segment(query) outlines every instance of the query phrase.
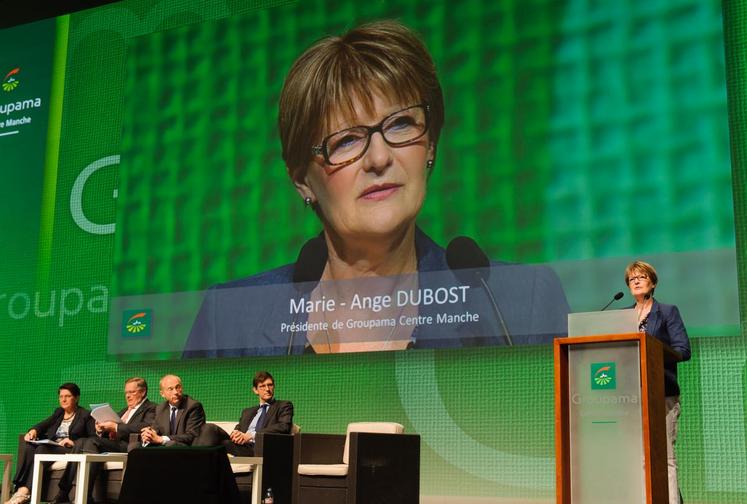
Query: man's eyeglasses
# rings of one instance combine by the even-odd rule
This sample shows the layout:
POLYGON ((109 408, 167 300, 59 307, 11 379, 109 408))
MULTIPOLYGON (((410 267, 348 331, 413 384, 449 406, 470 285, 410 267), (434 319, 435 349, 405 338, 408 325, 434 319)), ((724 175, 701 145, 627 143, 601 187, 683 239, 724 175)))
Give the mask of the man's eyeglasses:
POLYGON ((427 132, 429 125, 429 106, 425 104, 420 104, 403 109, 391 114, 374 126, 356 126, 333 133, 323 139, 321 144, 312 147, 312 153, 317 156, 321 155, 329 166, 337 166, 351 163, 361 158, 368 149, 373 133, 379 132, 388 145, 395 147, 406 145, 419 139, 427 132))
POLYGON ((267 384, 260 384, 256 386, 257 389, 262 390, 267 389, 274 388, 274 383, 271 383, 267 384))

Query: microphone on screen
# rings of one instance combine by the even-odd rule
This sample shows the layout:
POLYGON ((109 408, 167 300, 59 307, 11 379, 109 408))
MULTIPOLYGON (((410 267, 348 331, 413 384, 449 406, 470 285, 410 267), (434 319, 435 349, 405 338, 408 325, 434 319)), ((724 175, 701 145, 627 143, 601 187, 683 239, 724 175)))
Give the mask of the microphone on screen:
POLYGON ((490 274, 490 261, 485 253, 473 239, 465 236, 460 236, 451 240, 446 249, 446 258, 448 266, 463 283, 470 283, 471 278, 477 279, 487 296, 494 313, 503 331, 507 345, 512 346, 513 342, 504 318, 491 288, 487 282, 490 274))
POLYGON ((612 303, 621 299, 624 295, 622 291, 619 292, 614 295, 614 297, 599 311, 603 311, 607 309, 612 303))
MULTIPOLYGON (((322 234, 310 239, 302 246, 294 266, 293 279, 294 284, 313 282, 318 282, 322 275, 328 259, 328 254, 326 242, 322 234)), ((308 286, 297 286, 297 288, 305 287, 308 291, 308 286)))
MULTIPOLYGON (((295 263, 292 280, 298 294, 302 296, 308 294, 314 289, 321 278, 327 263, 328 253, 326 242, 322 234, 308 240, 302 247, 295 263)), ((287 350, 288 356, 292 353, 295 331, 291 330, 287 350)), ((298 321, 294 319, 294 325, 298 321)))

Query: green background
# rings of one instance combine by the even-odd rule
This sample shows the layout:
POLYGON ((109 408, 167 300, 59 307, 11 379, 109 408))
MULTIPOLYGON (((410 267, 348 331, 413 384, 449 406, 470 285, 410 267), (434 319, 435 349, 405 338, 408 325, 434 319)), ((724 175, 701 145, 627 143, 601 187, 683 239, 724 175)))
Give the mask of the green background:
MULTIPOLYGON (((618 276, 630 255, 664 254, 677 262, 683 253, 705 258, 736 248, 740 293, 744 293, 745 16, 743 3, 729 3, 722 23, 721 4, 712 1, 640 2, 320 2, 219 2, 187 0, 179 2, 126 1, 56 20, 57 51, 65 50, 64 64, 55 67, 53 91, 64 93, 59 148, 46 154, 60 157, 37 188, 2 187, 2 194, 20 192, 42 202, 41 221, 16 217, 40 232, 41 251, 13 252, 31 279, 20 284, 4 273, 0 293, 38 295, 42 313, 55 301, 53 314, 13 319, 0 303, 0 452, 15 453, 17 434, 52 411, 58 384, 73 379, 83 388, 82 402, 122 402, 122 381, 130 375, 143 375, 155 390, 158 378, 169 371, 183 376, 186 391, 204 402, 209 419, 232 420, 252 400, 248 382, 255 369, 271 369, 278 383, 278 396, 295 401, 298 424, 307 432, 343 432, 348 421, 394 419, 422 436, 422 494, 467 496, 552 501, 554 481, 551 347, 534 347, 217 360, 122 362, 106 354, 107 316, 102 295, 192 290, 292 261, 300 244, 319 228, 285 181, 274 124, 276 97, 288 66, 307 44, 327 32, 338 33, 364 20, 395 16, 422 34, 437 63, 446 93, 447 120, 420 225, 442 244, 458 233, 475 236, 493 258, 553 264, 560 271, 575 310, 587 307, 568 282, 586 270, 564 269, 569 262, 588 261, 590 277, 610 259, 618 276), (86 233, 73 219, 70 198, 75 181, 86 167, 106 157, 110 163, 92 174, 82 193, 82 208, 91 223, 116 223, 116 234, 86 233), (255 97, 255 107, 232 107, 241 98, 255 97), (74 312, 80 298, 80 313, 60 316, 62 305, 74 312), (222 170, 205 173, 205 162, 222 170), (729 132, 733 170, 729 165, 729 132)), ((693 340, 693 361, 680 366, 684 405, 678 449, 683 492, 687 502, 747 502, 747 450, 744 395, 746 382, 744 334, 727 328, 693 340)), ((692 266, 661 277, 679 288, 661 292, 663 302, 678 301, 679 290, 692 292, 711 310, 722 295, 712 284, 700 285, 701 262, 684 263, 692 266)), ((596 280, 591 295, 601 305, 620 283, 607 277, 596 280)), ((2 174, 18 169, 1 156, 2 174)))
POLYGON ((24 286, 34 282, 34 267, 29 262, 29 257, 35 258, 39 245, 40 219, 42 206, 40 189, 44 175, 45 149, 50 109, 50 91, 53 51, 55 39, 55 20, 0 31, 0 45, 15 49, 0 52, 0 79, 15 67, 21 69, 15 76, 19 86, 11 92, 0 91, 0 104, 11 104, 41 98, 41 106, 22 110, 8 114, 0 114, 0 122, 7 123, 0 131, 0 151, 2 155, 2 169, 0 175, 4 208, 14 210, 0 212, 0 247, 5 258, 0 265, 0 276, 4 285, 24 286), (30 118, 31 123, 14 126, 7 124, 8 119, 17 119, 30 118), (24 65, 28 61, 33 61, 34 65, 24 65))
POLYGON ((492 258, 508 261, 549 263, 560 276, 573 311, 597 310, 618 286, 624 264, 643 256, 660 268, 659 298, 681 307, 691 335, 738 335, 737 294, 721 22, 717 3, 684 2, 678 6, 641 4, 589 8, 577 3, 539 2, 531 9, 521 3, 461 2, 457 10, 443 2, 382 3, 364 7, 344 3, 333 7, 322 2, 267 9, 145 34, 128 40, 125 67, 113 283, 112 296, 193 291, 293 262, 301 245, 321 227, 314 213, 306 211, 285 172, 276 125, 278 97, 293 59, 322 35, 339 33, 363 20, 395 16, 419 32, 433 54, 445 92, 446 120, 419 225, 441 245, 461 233, 475 238, 492 258), (703 271, 703 289, 692 289, 688 272, 696 268, 703 271))

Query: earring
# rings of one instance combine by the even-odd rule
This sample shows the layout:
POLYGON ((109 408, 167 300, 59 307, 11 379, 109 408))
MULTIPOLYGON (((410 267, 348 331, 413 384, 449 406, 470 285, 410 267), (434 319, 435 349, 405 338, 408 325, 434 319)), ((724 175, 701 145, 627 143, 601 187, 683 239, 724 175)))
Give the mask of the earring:
POLYGON ((431 170, 432 169, 434 165, 434 161, 431 159, 429 159, 426 164, 426 168, 429 170, 431 170))
POLYGON ((310 206, 312 203, 312 199, 308 196, 304 198, 304 203, 306 207, 310 206))

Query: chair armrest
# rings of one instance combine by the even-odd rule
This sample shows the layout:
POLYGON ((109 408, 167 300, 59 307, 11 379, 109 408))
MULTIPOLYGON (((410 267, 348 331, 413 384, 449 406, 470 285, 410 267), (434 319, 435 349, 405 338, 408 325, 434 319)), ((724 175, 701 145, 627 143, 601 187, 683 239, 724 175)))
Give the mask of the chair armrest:
POLYGON ((406 502, 418 502, 420 475, 420 436, 411 434, 392 434, 357 432, 350 432, 349 472, 355 479, 355 495, 373 498, 372 502, 385 502, 389 501, 406 502))
POLYGON ((18 438, 16 459, 16 467, 20 467, 22 463, 24 456, 25 441, 24 439, 25 433, 21 433, 23 434, 19 434, 18 438))
POLYGON ((294 435, 273 433, 258 433, 255 440, 255 455, 263 458, 262 487, 261 491, 263 496, 268 487, 272 488, 277 502, 291 502, 292 481, 294 469, 294 435))
POLYGON ((285 451, 292 456, 293 442, 293 434, 265 433, 261 432, 256 434, 255 445, 255 456, 265 457, 274 455, 274 452, 279 451, 285 451))
POLYGON ((295 435, 295 447, 294 449, 296 460, 294 465, 303 464, 338 464, 342 463, 343 453, 345 442, 345 435, 335 434, 300 433, 295 435))

